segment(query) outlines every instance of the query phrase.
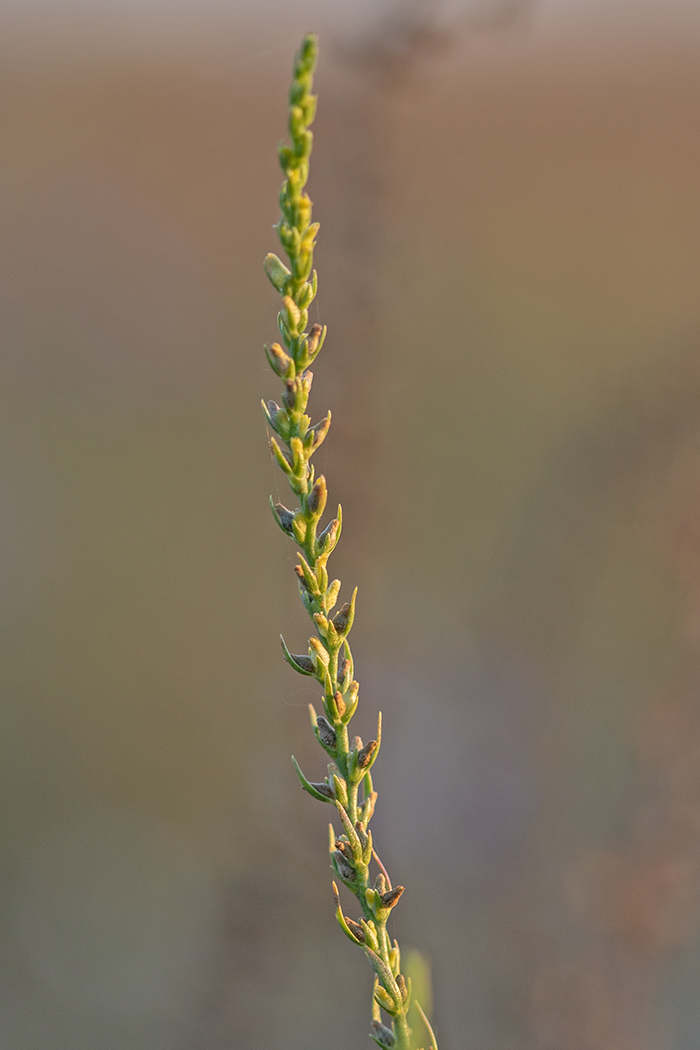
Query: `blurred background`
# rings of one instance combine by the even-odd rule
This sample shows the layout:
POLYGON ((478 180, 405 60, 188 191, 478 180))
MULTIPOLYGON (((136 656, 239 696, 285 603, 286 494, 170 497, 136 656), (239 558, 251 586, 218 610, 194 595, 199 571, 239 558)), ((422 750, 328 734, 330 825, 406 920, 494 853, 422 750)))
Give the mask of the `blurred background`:
POLYGON ((333 921, 324 809, 299 791, 288 756, 294 752, 312 780, 325 771, 305 710, 317 692, 282 664, 278 632, 299 652, 308 634, 292 572, 294 551, 272 523, 266 498, 286 499, 281 475, 268 456, 259 399, 278 396, 261 345, 274 339, 277 301, 260 263, 275 246, 280 142, 293 52, 305 30, 320 33, 319 106, 310 190, 320 222, 318 319, 330 326, 311 401, 315 419, 331 407, 335 423, 317 461, 346 517, 334 571, 361 595, 353 645, 362 692, 356 730, 370 737, 379 707, 385 715, 375 836, 394 880, 407 885, 393 932, 432 961, 440 1050, 697 1050, 700 1030, 700 6, 693 0, 355 0, 248 0, 3 0, 0 9, 0 451, 1 925, 0 1050, 355 1050, 368 1045, 370 971, 333 921))

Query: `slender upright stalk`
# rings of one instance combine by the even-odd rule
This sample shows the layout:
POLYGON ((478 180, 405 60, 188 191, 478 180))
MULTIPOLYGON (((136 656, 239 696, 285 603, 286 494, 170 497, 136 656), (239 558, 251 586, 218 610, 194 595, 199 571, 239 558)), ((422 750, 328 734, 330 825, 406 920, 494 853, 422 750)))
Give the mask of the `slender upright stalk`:
POLYGON ((356 921, 343 914, 336 882, 333 886, 337 920, 347 937, 362 949, 375 972, 372 1009, 372 1037, 379 1047, 412 1050, 412 1040, 407 1018, 411 988, 401 972, 399 944, 390 941, 386 923, 403 892, 403 886, 393 886, 374 849, 369 825, 377 798, 370 774, 381 744, 381 713, 375 738, 364 744, 359 735, 350 739, 348 727, 358 705, 359 692, 348 637, 354 620, 356 593, 333 615, 341 585, 339 580, 329 581, 327 562, 339 539, 342 519, 341 510, 320 530, 327 500, 327 486, 324 476, 316 478, 311 458, 328 433, 331 413, 314 426, 306 412, 313 377, 309 369, 323 345, 327 329, 316 323, 307 331, 309 307, 317 292, 317 275, 313 267, 313 253, 319 224, 311 221, 312 203, 304 188, 308 177, 316 99, 310 92, 318 50, 315 36, 307 35, 296 57, 289 99, 289 129, 292 147, 280 146, 279 157, 285 177, 280 196, 282 216, 276 229, 290 266, 271 253, 265 259, 266 274, 283 299, 277 321, 283 342, 265 348, 271 369, 285 382, 280 405, 273 401, 262 404, 272 435, 270 447, 300 505, 293 511, 278 503, 271 506, 278 525, 299 547, 295 568, 301 599, 316 628, 306 654, 292 655, 282 639, 285 658, 298 673, 316 678, 323 688, 323 714, 318 714, 310 704, 312 727, 319 743, 330 759, 323 782, 310 782, 293 759, 302 788, 318 800, 333 807, 343 829, 339 833, 330 825, 331 866, 337 878, 356 896, 362 913, 356 921), (374 859, 379 871, 372 881, 370 866, 374 859))

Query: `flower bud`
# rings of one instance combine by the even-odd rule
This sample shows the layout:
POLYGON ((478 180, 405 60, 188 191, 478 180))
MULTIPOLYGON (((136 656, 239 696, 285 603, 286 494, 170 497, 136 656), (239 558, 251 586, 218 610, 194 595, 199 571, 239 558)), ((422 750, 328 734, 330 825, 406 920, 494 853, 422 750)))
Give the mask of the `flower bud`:
POLYGON ((363 802, 360 811, 360 815, 363 823, 366 827, 368 825, 374 812, 376 801, 378 796, 376 791, 372 791, 369 796, 363 802))
POLYGON ((396 1016, 397 1010, 397 1005, 392 998, 380 984, 374 989, 374 998, 383 1009, 391 1016, 396 1016))
POLYGON ((277 441, 273 437, 270 440, 270 447, 273 454, 279 465, 287 475, 291 475, 293 472, 293 465, 287 452, 280 447, 277 441))
POLYGON ((307 506, 309 513, 316 517, 320 517, 323 513, 327 500, 327 487, 325 478, 322 474, 315 482, 307 498, 307 506))
POLYGON ((316 671, 320 668, 327 669, 330 657, 327 651, 319 640, 313 636, 309 639, 310 653, 311 659, 313 660, 316 671))
POLYGON ((284 318, 290 331, 296 331, 298 325, 301 319, 301 314, 297 305, 291 297, 286 294, 283 298, 284 314, 284 318))
MULTIPOLYGON (((338 662, 338 677, 339 681, 343 682, 346 689, 351 679, 354 669, 351 655, 340 655, 338 662)), ((350 653, 347 641, 345 643, 346 654, 350 653)))
MULTIPOLYGON (((309 222, 312 212, 312 203, 308 195, 304 193, 297 203, 297 211, 299 223, 299 227, 303 229, 309 226, 309 222)), ((301 244, 302 251, 310 254, 314 246, 314 237, 318 230, 314 230, 313 234, 309 237, 305 235, 302 239, 301 244)), ((305 142, 304 148, 304 152, 297 154, 301 156, 307 155, 311 148, 311 136, 309 132, 302 131, 300 138, 305 142)), ((319 224, 312 224, 317 227, 319 224)))
POLYGON ((269 363, 274 372, 281 377, 286 377, 290 375, 294 367, 292 358, 286 352, 279 343, 274 343, 269 347, 265 346, 265 352, 269 363))
POLYGON ((409 996, 409 989, 404 978, 403 974, 399 973, 395 977, 397 986, 401 995, 402 1001, 406 1003, 409 996))
POLYGON ((355 606, 357 594, 357 589, 356 587, 349 603, 345 603, 335 616, 333 622, 337 632, 342 637, 346 636, 349 632, 353 624, 355 612, 355 606))
POLYGON ((317 323, 313 325, 309 331, 307 342, 307 352, 311 360, 316 356, 320 348, 324 334, 324 327, 317 323))
POLYGON ((337 518, 331 521, 317 537, 317 552, 320 554, 329 555, 334 549, 340 535, 340 524, 337 518))
POLYGON ((398 902, 404 891, 405 887, 401 886, 398 886, 384 893, 380 893, 380 898, 383 906, 389 909, 393 908, 398 902))
MULTIPOLYGON (((313 288, 310 282, 307 279, 301 287, 297 295, 297 300, 299 304, 300 308, 307 309, 314 297, 313 288)), ((311 265, 311 261, 309 258, 309 270, 311 265)), ((308 277, 308 269, 305 276, 308 277)))
POLYGON ((335 848, 341 853, 342 853, 346 860, 352 865, 354 864, 354 858, 352 850, 349 843, 340 838, 335 840, 335 848))
POLYGON ((295 79, 304 73, 311 73, 314 68, 316 60, 318 45, 318 40, 316 36, 312 34, 307 34, 303 39, 296 56, 295 75, 295 79))
POLYGON ((333 618, 333 623, 339 634, 342 634, 347 626, 350 609, 350 603, 345 603, 333 618))
POLYGON ((291 411, 295 409, 297 400, 297 384, 296 380, 288 379, 285 386, 285 389, 282 394, 282 400, 285 407, 286 408, 291 411))
POLYGON ((301 671, 303 674, 314 674, 314 665, 312 660, 307 655, 299 654, 290 654, 291 658, 301 671))
POLYGON ((355 711, 359 700, 359 683, 353 679, 346 693, 345 712, 343 716, 343 720, 348 723, 355 711))
POLYGON ((324 747, 331 749, 335 749, 337 743, 337 739, 335 730, 326 719, 323 715, 318 715, 316 722, 316 727, 319 739, 324 747))
POLYGON ((301 565, 297 564, 293 566, 295 574, 298 576, 300 587, 304 589, 308 594, 309 590, 309 587, 305 577, 304 572, 301 565))
POLYGON ((354 869, 346 859, 343 854, 336 850, 332 855, 338 874, 342 880, 348 883, 356 882, 357 877, 354 869))
POLYGON ((289 147, 283 145, 279 147, 278 152, 279 159, 281 168, 285 174, 290 165, 293 156, 292 151, 289 147))
POLYGON ((286 280, 291 276, 291 272, 283 262, 273 253, 269 253, 264 260, 264 268, 267 275, 271 282, 278 292, 283 292, 286 280))
POLYGON ((371 765, 372 758, 377 749, 378 745, 377 740, 370 740, 366 745, 359 750, 357 757, 357 764, 360 769, 364 769, 371 765))
POLYGON ((312 439, 312 447, 314 451, 323 443, 330 427, 331 421, 331 413, 329 411, 326 417, 312 428, 311 427, 312 439))
MULTIPOLYGON (((336 579, 329 586, 326 591, 326 600, 328 609, 332 609, 336 602, 339 590, 341 585, 340 581, 336 579)), ((338 668, 338 676, 340 680, 342 678, 341 669, 341 661, 339 661, 338 668)))
POLYGON ((344 779, 336 774, 332 778, 335 795, 335 799, 340 802, 343 807, 347 807, 348 803, 347 788, 344 779))
POLYGON ((365 943, 365 934, 361 925, 353 920, 346 916, 345 921, 350 930, 361 943, 365 943))
POLYGON ((376 1042, 382 1047, 391 1048, 395 1046, 395 1036, 391 1030, 379 1021, 373 1020, 371 1023, 374 1037, 376 1042))
POLYGON ((331 699, 326 701, 332 718, 341 718, 345 715, 346 706, 342 695, 340 692, 336 692, 331 699))
POLYGON ((370 840, 370 835, 366 831, 361 821, 357 820, 355 824, 355 828, 358 838, 363 849, 366 849, 370 840))
POLYGON ((287 535, 293 535, 293 524, 295 517, 294 513, 280 503, 272 504, 273 515, 279 526, 287 535))
POLYGON ((379 952, 379 946, 375 923, 371 920, 368 921, 361 917, 360 921, 365 937, 365 943, 367 943, 374 952, 379 952))

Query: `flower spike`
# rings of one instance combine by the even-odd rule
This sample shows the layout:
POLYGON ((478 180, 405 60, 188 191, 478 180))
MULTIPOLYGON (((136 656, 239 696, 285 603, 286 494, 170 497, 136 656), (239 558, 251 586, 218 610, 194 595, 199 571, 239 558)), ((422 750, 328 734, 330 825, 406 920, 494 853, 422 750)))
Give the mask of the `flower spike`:
POLYGON ((298 506, 292 510, 271 500, 272 514, 282 531, 297 542, 299 549, 295 569, 301 600, 318 632, 309 639, 308 655, 293 655, 282 638, 284 658, 297 673, 316 678, 323 688, 321 716, 310 706, 312 730, 330 760, 324 782, 310 782, 292 757, 294 768, 302 788, 316 800, 334 805, 343 830, 337 834, 331 824, 329 845, 331 865, 339 880, 355 895, 362 912, 359 922, 344 916, 337 885, 333 883, 336 918, 347 938, 362 949, 376 975, 372 998, 372 1040, 386 1050, 411 1050, 411 1034, 407 1019, 410 989, 399 969, 398 945, 391 946, 385 925, 404 888, 393 888, 382 865, 373 889, 369 867, 376 859, 368 826, 377 798, 370 773, 381 744, 381 713, 375 738, 364 745, 358 736, 350 743, 348 728, 360 698, 348 638, 355 616, 357 588, 334 614, 341 586, 338 580, 329 581, 327 563, 341 536, 342 516, 340 505, 336 517, 321 527, 329 492, 325 476, 316 477, 310 458, 329 433, 331 413, 313 425, 307 411, 313 376, 309 369, 320 353, 326 337, 326 327, 316 323, 309 328, 309 308, 317 293, 317 276, 312 263, 319 223, 312 222, 312 202, 306 191, 313 137, 310 127, 315 115, 316 99, 311 90, 318 49, 315 35, 306 35, 296 56, 289 98, 289 131, 292 145, 279 147, 279 161, 285 177, 280 195, 281 218, 276 228, 287 262, 270 252, 263 263, 268 279, 281 298, 277 321, 283 345, 276 341, 264 349, 273 373, 284 382, 280 401, 263 402, 273 456, 286 476, 298 506))

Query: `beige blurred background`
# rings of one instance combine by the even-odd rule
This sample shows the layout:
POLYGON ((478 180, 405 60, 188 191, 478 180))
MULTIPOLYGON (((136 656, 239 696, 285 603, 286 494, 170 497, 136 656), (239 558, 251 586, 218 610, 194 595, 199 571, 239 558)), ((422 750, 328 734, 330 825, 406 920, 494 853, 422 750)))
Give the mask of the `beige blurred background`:
POLYGON ((696 1050, 700 1036, 700 75, 700 6, 690 0, 397 3, 222 3, 4 0, 0 12, 0 624, 2 717, 0 1050, 354 1050, 368 1045, 370 972, 333 923, 324 813, 298 790, 288 757, 294 751, 313 779, 325 768, 310 735, 306 705, 316 694, 281 663, 278 631, 298 650, 307 634, 292 575, 293 552, 270 519, 267 497, 285 498, 281 477, 268 456, 258 399, 277 395, 261 346, 275 337, 276 299, 260 268, 277 218, 278 164, 292 54, 304 30, 321 33, 320 102, 310 189, 320 222, 318 318, 330 326, 311 402, 317 419, 330 405, 335 421, 319 463, 346 515, 336 572, 361 591, 353 646, 363 690, 357 730, 369 736, 378 706, 386 719, 375 833, 394 878, 409 887, 395 915, 395 935, 432 959, 440 1050, 696 1050))

